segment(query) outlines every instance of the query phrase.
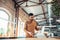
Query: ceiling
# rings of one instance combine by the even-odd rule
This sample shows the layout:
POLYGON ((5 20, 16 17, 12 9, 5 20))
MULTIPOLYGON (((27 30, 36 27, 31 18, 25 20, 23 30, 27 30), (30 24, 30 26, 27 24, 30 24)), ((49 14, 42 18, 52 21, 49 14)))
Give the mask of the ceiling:
POLYGON ((37 0, 30 0, 23 2, 25 1, 21 2, 23 0, 17 0, 15 1, 19 4, 18 5, 22 6, 20 7, 23 8, 26 12, 26 13, 30 14, 28 13, 33 13, 34 15, 38 15, 34 18, 38 19, 42 19, 46 17, 47 15, 47 4, 42 5, 44 4, 41 3, 46 3, 46 0, 39 0, 41 1, 37 0), (41 2, 42 1, 44 2, 41 2), (40 3, 42 4, 39 4, 40 3))

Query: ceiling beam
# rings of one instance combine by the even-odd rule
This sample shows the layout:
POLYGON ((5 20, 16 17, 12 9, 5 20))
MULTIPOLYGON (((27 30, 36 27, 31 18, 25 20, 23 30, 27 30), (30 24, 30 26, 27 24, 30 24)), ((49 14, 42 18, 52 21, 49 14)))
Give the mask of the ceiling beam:
MULTIPOLYGON (((37 16, 44 15, 44 13, 39 14, 35 15, 35 18, 37 16)), ((48 12, 45 12, 46 15, 48 12)))
MULTIPOLYGON (((41 5, 44 16, 44 18, 46 18, 45 11, 44 5, 42 3, 41 5)), ((43 1, 41 0, 38 2, 43 1)))
POLYGON ((40 3, 35 5, 23 6, 19 6, 23 8, 25 7, 29 7, 40 6, 41 4, 45 5, 46 4, 52 4, 54 2, 49 2, 51 3, 40 3))

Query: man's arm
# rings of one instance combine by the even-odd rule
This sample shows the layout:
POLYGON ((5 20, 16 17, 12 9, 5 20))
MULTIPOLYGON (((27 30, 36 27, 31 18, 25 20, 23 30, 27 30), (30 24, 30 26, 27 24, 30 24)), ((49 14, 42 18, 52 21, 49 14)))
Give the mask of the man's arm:
POLYGON ((37 28, 37 22, 35 20, 35 28, 38 32, 39 28, 37 28))

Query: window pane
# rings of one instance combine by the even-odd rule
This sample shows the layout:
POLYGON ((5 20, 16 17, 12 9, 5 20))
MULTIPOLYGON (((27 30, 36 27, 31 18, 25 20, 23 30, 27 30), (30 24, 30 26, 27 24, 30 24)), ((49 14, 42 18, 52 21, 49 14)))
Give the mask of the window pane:
POLYGON ((8 16, 6 12, 2 10, 0 10, 0 34, 5 34, 7 31, 8 22, 7 19, 8 21, 8 16))
POLYGON ((0 17, 8 20, 8 16, 6 12, 2 10, 0 10, 0 17))

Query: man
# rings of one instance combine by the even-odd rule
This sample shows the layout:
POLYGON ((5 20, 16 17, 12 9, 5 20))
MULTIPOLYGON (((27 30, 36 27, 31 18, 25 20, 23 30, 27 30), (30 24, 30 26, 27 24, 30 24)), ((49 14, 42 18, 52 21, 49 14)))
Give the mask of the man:
POLYGON ((27 15, 29 15, 29 19, 30 20, 26 21, 25 25, 24 30, 26 34, 26 38, 34 38, 34 34, 35 30, 40 30, 37 28, 37 24, 35 20, 34 19, 34 15, 31 13, 27 15))

